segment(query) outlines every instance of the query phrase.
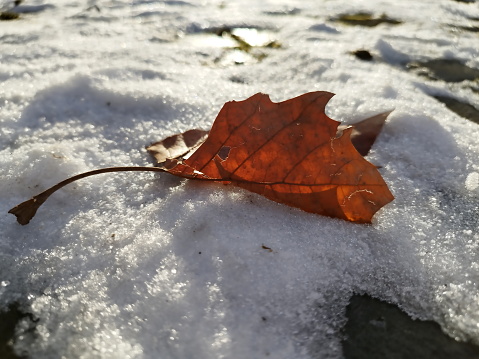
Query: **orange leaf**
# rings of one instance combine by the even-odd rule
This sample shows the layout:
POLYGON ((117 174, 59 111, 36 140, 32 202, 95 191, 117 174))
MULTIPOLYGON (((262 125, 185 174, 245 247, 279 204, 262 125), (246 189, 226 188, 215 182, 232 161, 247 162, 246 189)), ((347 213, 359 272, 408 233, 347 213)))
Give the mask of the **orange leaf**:
POLYGON ((346 128, 340 136, 336 136, 339 123, 329 118, 323 110, 333 94, 326 92, 313 92, 279 103, 273 103, 268 96, 260 93, 240 102, 233 101, 226 103, 218 115, 206 140, 186 159, 167 159, 164 167, 167 172, 185 178, 227 182, 260 194, 272 200, 315 213, 361 223, 370 223, 373 215, 383 206, 394 199, 376 167, 364 159, 353 146, 350 139, 352 128, 346 128))
MULTIPOLYGON (((230 183, 265 196, 275 201, 316 213, 360 223, 370 223, 375 212, 394 198, 376 168, 361 157, 350 140, 353 127, 338 129, 338 123, 325 115, 324 108, 333 94, 326 92, 312 92, 281 103, 273 103, 266 94, 257 94, 242 102, 227 102, 220 112, 210 132, 199 130, 191 130, 179 135, 174 135, 147 148, 163 166, 159 167, 111 167, 84 172, 66 179, 12 208, 9 212, 17 217, 18 224, 27 225, 42 204, 56 191, 73 182, 94 175, 116 172, 134 171, 165 172, 187 178, 230 183)), ((365 120, 357 125, 355 142, 362 152, 367 153, 389 113, 384 113, 365 120)))

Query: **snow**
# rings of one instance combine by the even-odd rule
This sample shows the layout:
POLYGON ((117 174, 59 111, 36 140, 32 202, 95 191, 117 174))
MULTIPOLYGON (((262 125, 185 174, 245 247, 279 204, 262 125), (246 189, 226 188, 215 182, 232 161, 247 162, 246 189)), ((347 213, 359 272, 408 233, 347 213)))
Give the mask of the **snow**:
MULTIPOLYGON (((343 2, 285 1, 59 1, 52 3, 31 0, 22 4, 20 20, 1 22, 0 31, 0 224, 0 309, 15 303, 34 317, 25 317, 17 327, 15 350, 37 358, 342 358, 341 342, 347 304, 353 293, 365 293, 401 306, 412 317, 437 321, 449 336, 479 344, 479 162, 478 125, 453 113, 431 96, 446 95, 478 104, 478 98, 467 82, 449 83, 427 79, 405 69, 404 63, 439 58, 458 58, 470 67, 479 68, 477 35, 449 25, 474 25, 479 12, 477 5, 446 0, 397 2, 392 0, 343 2), (338 94, 326 106, 329 117, 349 123, 395 108, 367 159, 378 166, 396 199, 378 212, 371 227, 301 212, 227 185, 188 182, 168 175, 127 173, 96 176, 69 185, 51 197, 28 226, 19 226, 8 209, 71 175, 101 167, 152 164, 144 146, 173 134, 193 128, 209 128, 224 102, 244 99, 258 92, 268 93, 275 102, 320 89, 338 94), (224 26, 251 28, 277 40, 282 47, 253 49, 266 55, 261 61, 250 54, 225 50, 229 41, 206 33, 224 26), (372 28, 343 25, 333 20, 339 15, 361 10, 402 20, 401 25, 382 24, 372 28), (367 48, 376 59, 372 62, 360 61, 350 52, 367 48)), ((7 9, 11 2, 3 0, 0 6, 7 9)))

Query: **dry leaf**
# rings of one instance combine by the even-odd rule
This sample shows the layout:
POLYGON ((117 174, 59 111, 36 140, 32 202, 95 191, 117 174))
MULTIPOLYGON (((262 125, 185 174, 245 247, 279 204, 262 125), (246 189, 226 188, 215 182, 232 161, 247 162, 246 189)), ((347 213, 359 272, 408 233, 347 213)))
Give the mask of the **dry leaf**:
POLYGON ((184 132, 184 133, 171 136, 161 141, 155 143, 147 147, 147 149, 154 157, 160 165, 169 159, 173 159, 184 158, 187 154, 192 152, 198 148, 207 138, 209 131, 194 129, 184 132))
POLYGON ((269 252, 273 252, 272 248, 269 247, 264 245, 263 243, 262 248, 263 249, 264 249, 268 251, 269 252))
MULTIPOLYGON (((352 143, 356 149, 361 155, 366 156, 374 143, 377 137, 381 131, 386 120, 388 116, 392 111, 381 113, 358 122, 352 125, 352 130, 350 138, 352 143)), ((341 125, 338 128, 338 132, 342 131, 349 126, 341 125)))
MULTIPOLYGON (((160 141, 154 143, 146 147, 149 152, 156 160, 158 165, 162 167, 167 160, 178 159, 187 159, 208 137, 209 131, 198 129, 193 129, 180 134, 173 135, 160 141)), ((356 149, 362 156, 366 156, 374 143, 382 128, 387 118, 392 111, 381 113, 360 121, 352 125, 338 125, 337 136, 341 135, 343 130, 349 127, 353 127, 350 138, 352 143, 356 149)))
POLYGON ((329 118, 324 112, 327 103, 333 94, 326 92, 313 92, 279 103, 273 103, 266 94, 257 94, 244 101, 226 103, 214 123, 206 141, 186 159, 171 159, 166 161, 164 169, 175 175, 192 179, 227 182, 260 194, 272 200, 311 212, 361 223, 370 223, 374 213, 394 198, 375 166, 365 160, 356 150, 349 139, 353 128, 345 128, 341 136, 336 137, 339 123, 329 118))
POLYGON ((76 180, 101 173, 125 171, 143 171, 166 172, 185 178, 230 183, 262 195, 272 200, 315 213, 361 223, 370 223, 374 213, 394 198, 375 166, 365 160, 352 144, 350 137, 354 132, 356 146, 362 146, 360 151, 367 153, 389 113, 377 115, 351 127, 338 128, 339 123, 329 118, 324 111, 327 103, 333 94, 326 92, 313 92, 279 103, 273 103, 266 94, 257 94, 244 101, 226 103, 216 119, 210 132, 199 130, 191 130, 179 135, 172 136, 147 148, 163 167, 123 167, 99 169, 77 175, 63 181, 13 208, 8 212, 15 215, 19 224, 27 224, 35 214, 37 210, 55 191, 76 180))

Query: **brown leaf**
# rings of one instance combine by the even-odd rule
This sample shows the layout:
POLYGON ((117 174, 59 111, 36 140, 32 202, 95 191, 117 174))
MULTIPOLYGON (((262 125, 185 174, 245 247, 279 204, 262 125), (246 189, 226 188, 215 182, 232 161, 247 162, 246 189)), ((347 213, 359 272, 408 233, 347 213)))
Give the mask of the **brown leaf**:
MULTIPOLYGON (((230 183, 263 195, 272 200, 311 212, 361 223, 369 223, 375 212, 394 198, 374 165, 364 160, 351 143, 350 136, 353 131, 351 127, 338 131, 338 123, 324 114, 325 105, 334 94, 323 92, 312 92, 281 103, 273 103, 266 94, 257 94, 244 101, 226 103, 216 119, 210 132, 199 130, 190 130, 183 134, 172 136, 147 148, 164 167, 119 167, 98 169, 76 175, 65 180, 13 208, 8 212, 15 215, 20 224, 25 225, 33 218, 39 208, 53 193, 74 181, 94 175, 114 172, 133 171, 167 172, 184 178, 230 183)), ((365 137, 371 146, 370 138, 377 136, 387 114, 384 113, 362 122, 369 124, 359 126, 357 141, 364 142, 365 137), (372 125, 380 128, 373 131, 364 130, 372 125)))
POLYGON ((262 249, 264 249, 268 251, 269 252, 273 252, 272 248, 269 247, 264 245, 263 243, 262 245, 262 249))
POLYGON ((188 159, 174 159, 166 161, 165 168, 169 173, 191 179, 227 182, 260 194, 272 200, 311 212, 361 223, 370 223, 374 213, 394 198, 375 166, 366 161, 355 149, 350 139, 352 128, 346 128, 340 136, 336 136, 339 123, 329 118, 324 112, 327 103, 333 94, 326 92, 313 92, 279 103, 273 103, 266 94, 257 94, 244 101, 226 103, 215 121, 207 139, 188 159))
MULTIPOLYGON (((361 155, 366 156, 374 143, 377 137, 381 131, 386 120, 389 115, 393 110, 387 112, 381 113, 368 118, 351 125, 352 129, 350 138, 352 143, 356 149, 361 155)), ((346 125, 340 125, 338 128, 338 133, 340 133, 348 127, 350 127, 346 125)))
MULTIPOLYGON (((208 137, 209 131, 198 129, 193 129, 180 134, 173 135, 146 147, 149 152, 156 160, 160 168, 169 160, 189 157, 208 137)), ((382 128, 388 116, 392 111, 381 113, 365 119, 352 125, 338 125, 337 135, 341 135, 343 130, 349 127, 353 128, 350 138, 355 148, 361 155, 366 156, 374 143, 382 128)))
POLYGON ((146 148, 154 157, 159 164, 162 164, 169 159, 176 159, 183 157, 197 149, 207 138, 209 131, 194 129, 184 132, 184 133, 171 136, 161 141, 154 143, 146 148))

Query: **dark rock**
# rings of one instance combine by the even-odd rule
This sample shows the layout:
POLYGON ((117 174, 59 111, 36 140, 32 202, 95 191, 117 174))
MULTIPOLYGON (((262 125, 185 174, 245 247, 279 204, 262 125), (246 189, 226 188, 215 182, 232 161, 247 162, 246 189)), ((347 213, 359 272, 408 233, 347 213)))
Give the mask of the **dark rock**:
POLYGON ((386 358, 395 359, 428 359, 432 358, 441 359, 459 358, 464 359, 479 359, 479 347, 469 343, 458 342, 443 333, 439 325, 432 321, 426 321, 414 320, 396 306, 373 298, 367 295, 354 295, 351 299, 346 312, 348 321, 344 329, 345 335, 343 342, 343 350, 345 359, 382 359, 386 358))
POLYGON ((13 304, 6 311, 0 312, 0 358, 5 359, 21 359, 25 357, 19 356, 13 351, 12 345, 14 341, 15 327, 23 318, 31 316, 28 314, 26 314, 21 311, 18 304, 13 304))
POLYGON ((6 11, 4 12, 0 12, 0 21, 5 21, 18 19, 19 18, 19 14, 15 12, 6 11))
POLYGON ((479 70, 468 66, 456 59, 435 59, 423 62, 412 62, 407 65, 407 68, 418 71, 419 75, 424 75, 432 79, 441 80, 448 82, 461 82, 467 80, 472 80, 479 79, 479 70))
POLYGON ((434 98, 441 102, 445 104, 447 108, 459 115, 476 123, 479 124, 479 110, 473 106, 467 103, 465 103, 451 97, 443 96, 434 96, 434 98))
POLYGON ((369 51, 365 50, 356 50, 358 51, 354 51, 353 53, 357 58, 365 61, 369 61, 373 60, 373 57, 369 51))

